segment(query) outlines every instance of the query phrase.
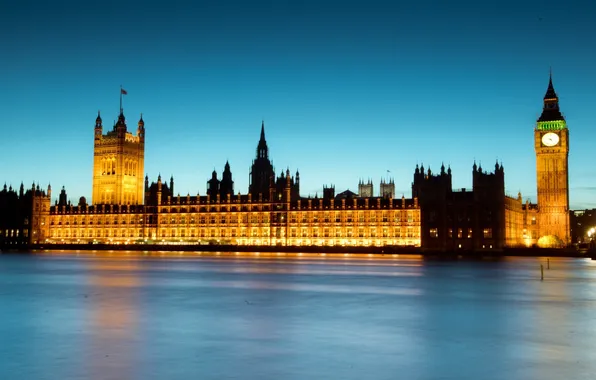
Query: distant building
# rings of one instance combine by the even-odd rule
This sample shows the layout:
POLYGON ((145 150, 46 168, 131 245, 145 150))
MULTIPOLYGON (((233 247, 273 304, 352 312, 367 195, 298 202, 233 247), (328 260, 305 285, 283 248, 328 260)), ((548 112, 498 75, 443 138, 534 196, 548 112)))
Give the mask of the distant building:
POLYGON ((394 180, 390 178, 387 182, 383 179, 381 179, 380 186, 380 196, 386 198, 395 198, 395 187, 394 180))
POLYGON ((372 179, 371 181, 370 178, 366 183, 361 180, 359 181, 358 188, 358 194, 359 196, 364 198, 368 197, 372 197, 374 196, 372 179))
POLYGON ((588 209, 584 210, 574 210, 570 211, 571 240, 573 244, 587 243, 596 239, 595 232, 596 234, 596 209, 588 209))

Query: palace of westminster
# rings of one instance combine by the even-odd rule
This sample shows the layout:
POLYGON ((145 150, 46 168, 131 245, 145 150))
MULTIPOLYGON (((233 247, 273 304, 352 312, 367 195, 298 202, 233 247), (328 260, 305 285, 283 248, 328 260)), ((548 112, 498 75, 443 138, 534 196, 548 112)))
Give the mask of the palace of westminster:
POLYGON ((325 187, 321 197, 300 197, 300 173, 281 172, 277 177, 271 163, 263 124, 250 173, 250 182, 247 194, 235 192, 230 164, 226 163, 221 178, 214 170, 204 195, 175 195, 173 178, 163 182, 161 176, 151 183, 144 173, 145 124, 141 116, 135 134, 128 131, 122 107, 113 129, 104 134, 102 120, 98 114, 95 124, 92 199, 90 204, 82 197, 76 206, 69 203, 64 187, 56 204, 51 204, 52 188, 45 190, 34 184, 30 189, 3 189, 0 193, 0 245, 14 244, 93 243, 122 244, 212 244, 270 246, 411 246, 431 250, 501 250, 506 247, 537 246, 563 247, 571 243, 569 213, 568 168, 569 134, 551 79, 544 97, 543 111, 534 128, 537 180, 537 204, 522 201, 521 195, 510 197, 505 195, 503 166, 497 162, 489 172, 473 163, 473 189, 452 189, 452 170, 443 166, 437 174, 416 165, 413 177, 411 198, 395 198, 394 182, 381 182, 379 196, 374 196, 372 182, 360 182, 358 195, 349 190, 336 194, 334 187, 325 187))

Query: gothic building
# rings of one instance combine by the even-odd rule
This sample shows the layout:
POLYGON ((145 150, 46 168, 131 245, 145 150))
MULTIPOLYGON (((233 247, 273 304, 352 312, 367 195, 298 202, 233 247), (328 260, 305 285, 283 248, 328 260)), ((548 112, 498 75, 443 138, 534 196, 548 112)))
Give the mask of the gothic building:
POLYGON ((537 195, 539 218, 539 237, 538 244, 544 246, 564 246, 570 243, 569 202, 568 167, 569 141, 569 132, 564 118, 559 109, 558 97, 554 89, 551 75, 546 93, 543 100, 543 111, 537 121, 534 133, 534 142, 536 157, 537 195))
MULTIPOLYGON (((66 190, 62 190, 59 201, 50 207, 50 197, 40 193, 36 199, 41 206, 33 212, 38 222, 30 239, 31 243, 96 243, 129 244, 147 243, 162 244, 216 244, 318 246, 420 246, 420 209, 416 199, 395 199, 388 197, 335 197, 334 189, 326 189, 324 198, 305 198, 300 196, 300 175, 298 171, 292 177, 289 168, 277 178, 268 156, 263 123, 256 156, 252 166, 250 187, 247 194, 235 194, 230 166, 227 162, 220 181, 215 170, 207 184, 207 195, 175 195, 173 176, 168 184, 162 182, 161 175, 151 185, 147 176, 144 180, 144 203, 122 202, 97 202, 88 206, 83 198, 76 206, 67 201, 66 190)), ((115 179, 120 166, 109 166, 116 174, 109 174, 115 179)))
POLYGON ((258 144, 256 157, 253 161, 250 174, 249 193, 252 194, 255 199, 259 199, 268 200, 270 195, 269 192, 272 182, 275 176, 273 166, 269 158, 267 143, 265 137, 264 122, 262 122, 260 138, 258 144))
POLYGON ((563 246, 569 241, 568 182, 567 158, 569 149, 568 132, 551 79, 544 100, 544 108, 534 130, 537 174, 538 204, 523 202, 521 194, 511 198, 505 194, 503 165, 497 162, 490 173, 475 163, 472 168, 472 189, 452 189, 452 170, 442 165, 438 173, 417 165, 414 172, 411 198, 396 199, 393 181, 381 181, 379 196, 374 197, 372 181, 359 183, 359 195, 347 190, 336 195, 334 186, 325 186, 322 197, 308 198, 300 196, 300 174, 291 175, 289 168, 277 177, 270 159, 263 122, 250 174, 250 182, 247 194, 235 193, 230 165, 227 161, 220 180, 214 169, 205 195, 175 194, 173 175, 167 185, 159 176, 150 185, 148 176, 143 179, 144 123, 141 117, 135 137, 127 131, 122 109, 113 130, 103 135, 101 117, 96 119, 93 176, 93 197, 90 206, 82 197, 76 206, 69 202, 64 187, 55 205, 50 205, 51 187, 45 192, 35 186, 25 192, 22 186, 19 193, 5 187, 0 194, 0 244, 27 240, 31 243, 194 244, 282 245, 303 246, 420 246, 425 250, 448 251, 466 250, 471 251, 493 250, 521 246, 563 246))
POLYGON ((125 117, 121 106, 119 116, 111 131, 104 135, 101 116, 98 112, 95 125, 92 204, 143 204, 144 195, 143 190, 144 160, 145 128, 142 114, 138 124, 136 136, 128 132, 125 117))

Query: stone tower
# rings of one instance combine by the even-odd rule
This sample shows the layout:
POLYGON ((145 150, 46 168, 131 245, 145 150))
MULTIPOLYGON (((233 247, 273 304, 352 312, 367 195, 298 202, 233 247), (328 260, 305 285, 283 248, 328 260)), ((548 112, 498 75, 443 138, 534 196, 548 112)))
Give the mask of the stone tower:
POLYGON ((569 210, 568 167, 569 139, 569 134, 565 120, 559 109, 558 97, 554 89, 551 76, 545 96, 542 114, 538 119, 534 132, 534 141, 536 156, 537 191, 539 233, 538 246, 563 246, 570 243, 569 210))
POLYGON ((380 186, 380 193, 379 195, 384 198, 391 198, 391 199, 395 198, 395 184, 393 178, 389 179, 390 180, 381 179, 380 186))
POLYGON ((142 114, 138 124, 136 136, 127 131, 125 116, 121 107, 119 117, 112 130, 103 135, 102 117, 98 114, 95 126, 92 204, 117 204, 136 205, 143 204, 144 196, 144 184, 143 180, 144 170, 144 153, 145 129, 142 114))
POLYGON ((222 179, 219 184, 219 192, 222 199, 227 199, 227 195, 234 196, 234 183, 230 166, 227 160, 222 175, 222 179))
POLYGON ((372 197, 374 196, 373 191, 373 185, 372 180, 369 179, 366 183, 361 180, 359 180, 358 189, 358 196, 361 197, 372 197))
POLYGON ((263 121, 261 129, 260 138, 257 148, 256 157, 252 164, 250 175, 249 193, 252 194, 253 199, 259 199, 259 196, 262 196, 262 199, 269 199, 271 183, 274 179, 274 170, 271 162, 268 156, 268 146, 265 138, 264 123, 263 121))

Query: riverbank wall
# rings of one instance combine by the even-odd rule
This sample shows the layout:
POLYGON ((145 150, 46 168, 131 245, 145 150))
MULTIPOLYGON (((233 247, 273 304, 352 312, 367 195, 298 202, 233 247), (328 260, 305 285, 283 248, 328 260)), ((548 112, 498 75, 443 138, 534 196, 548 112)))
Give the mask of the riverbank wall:
POLYGON ((280 257, 313 256, 325 255, 347 257, 344 255, 368 257, 392 257, 396 255, 417 255, 442 258, 479 258, 513 256, 542 257, 596 257, 595 252, 581 252, 573 248, 565 249, 531 248, 506 248, 500 251, 492 250, 470 251, 460 250, 448 251, 430 250, 418 247, 389 246, 381 247, 341 246, 251 246, 229 245, 193 245, 183 244, 179 245, 147 244, 124 245, 118 244, 37 244, 22 246, 5 246, 0 248, 4 252, 72 251, 115 251, 160 252, 195 252, 204 255, 255 255, 280 257))

